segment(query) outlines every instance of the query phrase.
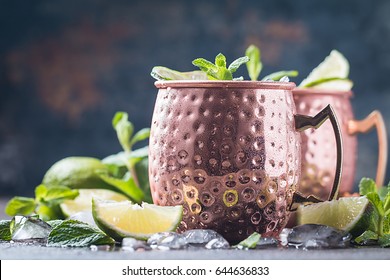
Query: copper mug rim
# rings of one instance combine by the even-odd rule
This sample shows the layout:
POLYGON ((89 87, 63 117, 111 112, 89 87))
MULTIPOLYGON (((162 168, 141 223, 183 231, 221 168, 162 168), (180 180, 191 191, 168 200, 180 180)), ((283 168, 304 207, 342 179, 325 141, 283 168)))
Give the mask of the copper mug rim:
POLYGON ((308 88, 304 88, 296 87, 292 90, 294 95, 304 95, 308 94, 313 95, 331 95, 348 97, 353 97, 353 91, 351 90, 332 90, 326 89, 308 88))
POLYGON ((268 89, 293 90, 296 86, 296 84, 292 82, 277 82, 255 81, 237 81, 215 80, 173 80, 171 81, 157 81, 154 83, 157 88, 166 88, 170 87, 181 88, 231 88, 268 89))

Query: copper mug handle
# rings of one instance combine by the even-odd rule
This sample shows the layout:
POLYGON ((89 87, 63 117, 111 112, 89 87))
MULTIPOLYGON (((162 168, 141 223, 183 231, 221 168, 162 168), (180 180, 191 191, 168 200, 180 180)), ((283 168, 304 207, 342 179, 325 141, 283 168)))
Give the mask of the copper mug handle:
POLYGON ((376 176, 376 183, 377 187, 383 186, 387 163, 387 136, 385 124, 382 116, 379 111, 376 110, 371 113, 364 119, 359 121, 357 120, 350 120, 348 123, 348 132, 350 135, 354 135, 358 133, 366 133, 370 131, 374 126, 377 131, 378 140, 379 144, 378 155, 377 171, 376 176))
MULTIPOLYGON (((324 109, 320 111, 317 115, 313 117, 304 115, 300 115, 298 114, 294 116, 295 120, 295 129, 300 132, 309 128, 313 128, 318 129, 328 118, 332 125, 335 134, 336 142, 337 153, 336 164, 336 169, 335 176, 332 188, 328 198, 329 201, 335 199, 338 195, 341 178, 342 170, 343 151, 342 148, 342 140, 340 127, 336 117, 336 115, 331 105, 327 105, 324 109)), ((292 202, 289 208, 290 211, 294 211, 298 208, 293 205, 300 204, 307 204, 312 203, 323 202, 322 200, 313 195, 310 195, 306 197, 301 194, 300 192, 296 191, 293 196, 292 202)))

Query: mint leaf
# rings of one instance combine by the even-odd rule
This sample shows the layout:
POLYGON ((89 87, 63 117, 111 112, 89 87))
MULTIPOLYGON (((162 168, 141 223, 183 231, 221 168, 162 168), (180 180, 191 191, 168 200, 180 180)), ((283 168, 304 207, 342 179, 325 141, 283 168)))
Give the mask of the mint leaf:
POLYGON ((47 223, 53 228, 57 227, 59 225, 64 222, 64 220, 58 219, 53 219, 55 220, 50 220, 45 222, 47 223))
POLYGON ((28 215, 34 212, 36 206, 34 198, 30 198, 17 196, 13 198, 7 203, 5 210, 5 213, 10 216, 14 216, 19 214, 22 215, 28 215))
POLYGON ((390 187, 388 186, 384 187, 380 187, 377 191, 382 201, 383 200, 384 200, 389 193, 390 195, 390 187))
POLYGON ((384 212, 383 203, 380 198, 378 194, 376 192, 373 192, 366 194, 366 196, 370 202, 371 202, 378 213, 381 217, 383 217, 385 213, 384 212))
POLYGON ((207 75, 204 71, 199 71, 181 72, 170 69, 166 67, 158 66, 153 67, 153 68, 151 72, 151 76, 157 80, 207 80, 207 75))
POLYGON ((195 66, 199 67, 202 71, 207 73, 212 72, 217 73, 218 69, 218 67, 211 62, 205 59, 201 58, 198 58, 194 60, 193 59, 192 64, 195 66))
POLYGON ((64 216, 58 204, 49 206, 44 204, 45 203, 41 203, 36 207, 35 212, 38 214, 39 218, 43 220, 43 221, 47 221, 55 219, 60 219, 64 218, 64 216))
POLYGON ((229 65, 228 70, 229 70, 231 74, 232 73, 236 72, 237 69, 243 64, 247 63, 249 61, 249 57, 245 56, 243 57, 241 57, 235 60, 229 65))
POLYGON ((360 195, 366 195, 369 193, 375 192, 376 194, 377 188, 376 184, 374 180, 369 178, 362 178, 359 184, 359 191, 360 195))
POLYGON ((258 77, 259 76, 263 66, 261 60, 260 49, 258 48, 254 45, 250 45, 246 50, 245 54, 249 59, 246 63, 247 70, 249 75, 252 81, 257 81, 258 77))
POLYGON ((121 179, 113 177, 108 174, 104 172, 97 172, 98 176, 107 183, 115 187, 122 193, 126 195, 131 200, 136 203, 139 203, 143 201, 144 195, 142 191, 137 185, 134 180, 131 176, 129 172, 128 171, 122 179, 121 179))
POLYGON ((112 124, 117 133, 117 136, 120 143, 123 149, 128 152, 131 150, 130 140, 133 134, 134 128, 133 124, 132 123, 128 121, 128 114, 124 112, 117 112, 114 117, 112 121, 112 124))
POLYGON ((93 245, 110 245, 115 244, 115 240, 108 236, 101 231, 85 223, 73 220, 65 220, 60 224, 53 228, 48 237, 47 244, 48 246, 75 247, 83 247, 93 245))
POLYGON ((383 206, 385 213, 385 215, 389 215, 390 213, 390 194, 389 192, 383 200, 383 206))
POLYGON ((372 231, 368 230, 364 232, 354 240, 357 244, 362 245, 367 245, 373 242, 374 241, 375 243, 378 239, 378 234, 372 231))
POLYGON ((264 77, 262 80, 263 81, 269 80, 278 81, 283 77, 285 76, 290 77, 294 77, 298 76, 298 71, 294 70, 289 70, 291 71, 280 71, 272 73, 264 77))
POLYGON ((215 65, 221 68, 226 68, 226 57, 221 53, 220 53, 216 56, 215 61, 215 65))
POLYGON ((256 246, 261 237, 261 236, 259 233, 255 232, 248 237, 236 245, 235 247, 239 249, 252 249, 256 248, 256 246))
POLYGON ((150 128, 144 128, 140 130, 133 136, 133 137, 130 142, 130 144, 132 147, 135 143, 148 139, 150 135, 150 128))
POLYGON ((390 234, 385 234, 382 236, 380 236, 378 241, 381 247, 390 247, 390 234))
POLYGON ((141 161, 136 164, 134 169, 137 175, 139 186, 142 190, 144 194, 143 202, 144 201, 149 203, 153 203, 153 202, 151 194, 149 181, 148 166, 148 158, 143 158, 141 161))
POLYGON ((10 241, 11 239, 10 225, 11 221, 9 220, 1 220, 0 223, 0 240, 6 241, 10 241))
POLYGON ((65 200, 72 199, 76 198, 79 194, 78 190, 72 189, 68 187, 64 186, 50 186, 48 187, 42 184, 35 188, 35 194, 37 202, 42 202, 48 205, 56 205, 61 203, 65 200))

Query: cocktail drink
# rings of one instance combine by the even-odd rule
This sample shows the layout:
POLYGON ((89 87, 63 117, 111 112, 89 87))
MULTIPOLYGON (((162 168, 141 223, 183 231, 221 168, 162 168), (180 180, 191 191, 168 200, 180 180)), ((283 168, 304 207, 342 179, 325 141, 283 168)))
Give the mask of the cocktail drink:
MULTIPOLYGON (((183 218, 178 231, 199 228, 215 229, 231 242, 241 241, 255 231, 265 236, 277 236, 287 223, 293 202, 319 201, 312 197, 303 197, 296 191, 301 177, 301 140, 299 131, 309 127, 318 127, 329 117, 338 140, 339 170, 341 165, 341 141, 336 119, 331 108, 327 107, 313 118, 295 115, 296 111, 291 91, 295 87, 295 83, 277 82, 221 81, 159 81, 154 84, 159 89, 152 120, 149 159, 149 173, 152 196, 155 204, 162 205, 183 205, 183 218)), ((330 197, 336 196, 340 177, 336 177, 330 197)))
MULTIPOLYGON (((363 133, 367 132, 374 127, 377 129, 379 143, 376 182, 379 187, 383 185, 386 167, 387 155, 387 135, 383 119, 379 111, 374 111, 363 120, 359 121, 355 120, 350 100, 352 97, 352 91, 348 91, 327 89, 303 88, 297 88, 292 91, 298 114, 312 114, 330 103, 335 111, 340 124, 341 134, 342 132, 344 157, 342 166, 343 170, 340 187, 340 195, 353 191, 357 158, 357 133, 363 133)), ((326 198, 332 186, 333 179, 335 175, 336 157, 337 153, 335 147, 336 141, 332 134, 332 127, 327 123, 319 130, 308 129, 302 135, 302 175, 299 184, 299 190, 304 194, 313 194, 322 199, 326 198)), ((371 174, 365 174, 366 177, 371 174)))

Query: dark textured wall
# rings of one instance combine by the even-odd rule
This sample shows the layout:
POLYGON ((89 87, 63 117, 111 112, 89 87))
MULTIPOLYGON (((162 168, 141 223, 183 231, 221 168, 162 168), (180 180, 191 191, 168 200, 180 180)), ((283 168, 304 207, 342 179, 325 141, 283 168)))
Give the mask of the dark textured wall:
MULTIPOLYGON (((137 129, 150 125, 156 90, 149 74, 153 65, 162 65, 184 71, 193 69, 191 62, 196 56, 211 59, 219 52, 223 52, 229 60, 241 56, 249 43, 258 44, 262 51, 264 66, 263 74, 282 69, 297 69, 302 74, 294 81, 298 82, 334 48, 339 50, 349 59, 351 66, 351 78, 355 83, 353 105, 357 118, 362 118, 375 108, 381 110, 387 120, 390 132, 390 113, 387 109, 390 102, 390 2, 385 0, 364 1, 352 0, 239 1, 235 0, 215 1, 176 1, 172 0, 158 1, 91 1, 46 0, 22 1, 0 1, 0 195, 32 194, 34 187, 39 184, 45 171, 57 160, 72 155, 102 157, 121 150, 110 122, 114 112, 120 110, 128 112, 137 129)), ((359 136, 359 158, 357 179, 362 176, 374 176, 376 159, 376 136, 374 132, 366 136, 359 136)))

